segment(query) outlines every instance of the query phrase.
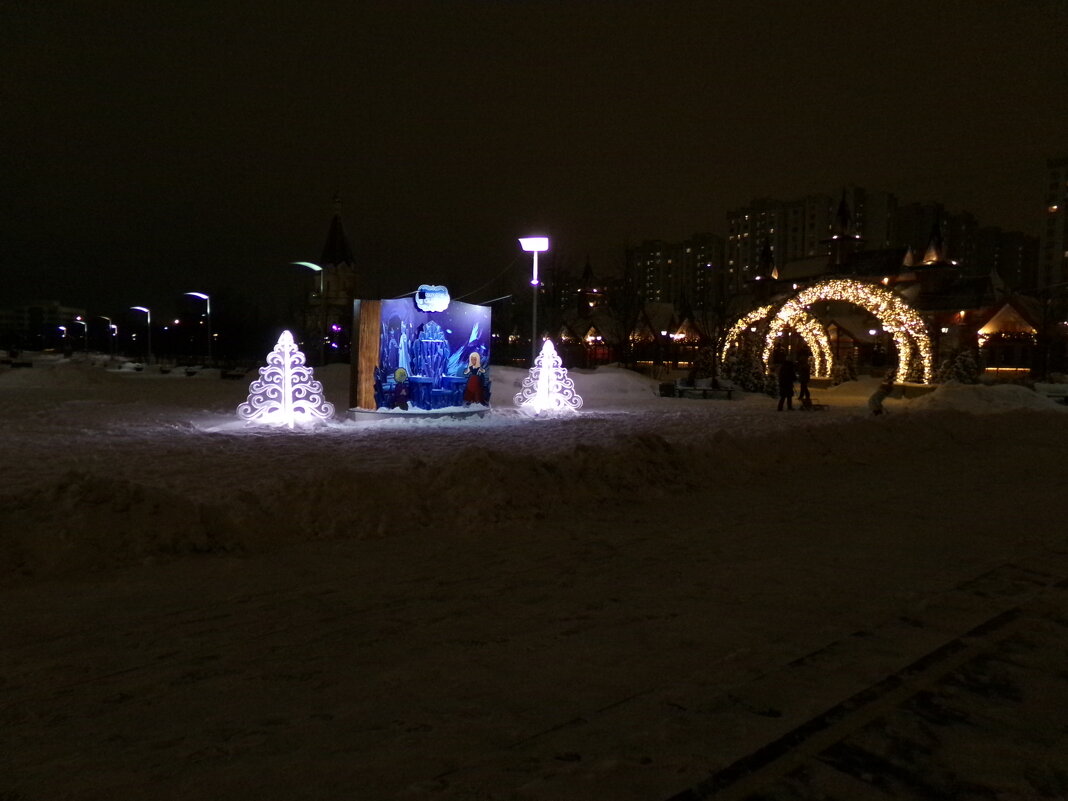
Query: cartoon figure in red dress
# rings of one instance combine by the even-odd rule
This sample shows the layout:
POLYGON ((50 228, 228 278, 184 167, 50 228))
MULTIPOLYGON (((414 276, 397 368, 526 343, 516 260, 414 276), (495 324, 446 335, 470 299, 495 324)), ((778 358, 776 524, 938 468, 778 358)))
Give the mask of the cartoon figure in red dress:
POLYGON ((476 352, 472 352, 469 356, 469 363, 463 374, 468 377, 464 390, 463 399, 465 406, 474 403, 485 404, 485 380, 486 370, 481 365, 480 355, 476 352))

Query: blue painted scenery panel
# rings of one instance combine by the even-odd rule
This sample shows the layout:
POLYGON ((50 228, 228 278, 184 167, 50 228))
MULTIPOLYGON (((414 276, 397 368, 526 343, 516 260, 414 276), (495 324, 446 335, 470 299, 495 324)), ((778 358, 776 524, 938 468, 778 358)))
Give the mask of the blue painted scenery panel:
POLYGON ((491 334, 491 307, 453 301, 441 312, 420 311, 412 297, 381 301, 379 356, 374 375, 376 404, 380 408, 433 410, 477 404, 488 406, 490 395, 489 366, 491 334))

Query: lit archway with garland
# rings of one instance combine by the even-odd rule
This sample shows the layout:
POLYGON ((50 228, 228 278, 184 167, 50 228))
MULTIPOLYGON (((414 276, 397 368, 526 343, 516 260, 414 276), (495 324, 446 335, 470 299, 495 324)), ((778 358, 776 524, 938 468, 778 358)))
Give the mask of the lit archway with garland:
POLYGON ((722 360, 726 361, 730 349, 738 345, 740 338, 747 329, 765 321, 774 311, 774 305, 765 305, 753 310, 736 321, 726 335, 721 353, 722 360))
POLYGON ((816 376, 825 376, 829 374, 833 356, 825 328, 811 313, 804 309, 788 323, 777 316, 773 316, 776 308, 772 305, 766 305, 752 311, 735 322, 726 335, 721 353, 722 358, 725 362, 731 349, 737 346, 748 328, 755 332, 765 327, 765 346, 761 357, 766 370, 769 364, 775 340, 782 335, 787 327, 793 327, 801 336, 814 360, 813 369, 816 376))
MULTIPOLYGON (((878 285, 850 279, 831 279, 803 289, 780 306, 767 326, 763 359, 767 370, 776 339, 789 327, 799 332, 815 358, 814 373, 819 376, 830 376, 833 356, 825 329, 807 309, 811 304, 822 301, 850 303, 863 309, 877 318, 884 329, 891 335, 898 353, 898 366, 894 376, 898 381, 905 381, 914 367, 920 369, 922 383, 930 383, 933 375, 931 343, 926 326, 919 314, 894 292, 878 285)), ((747 327, 769 318, 773 307, 763 306, 737 321, 728 334, 723 350, 724 359, 747 327)))
POLYGON ((824 326, 804 308, 801 313, 788 320, 778 314, 769 322, 762 359, 766 369, 770 367, 770 362, 776 339, 783 335, 787 328, 793 328, 803 339, 813 360, 812 367, 814 376, 829 377, 834 355, 824 326))

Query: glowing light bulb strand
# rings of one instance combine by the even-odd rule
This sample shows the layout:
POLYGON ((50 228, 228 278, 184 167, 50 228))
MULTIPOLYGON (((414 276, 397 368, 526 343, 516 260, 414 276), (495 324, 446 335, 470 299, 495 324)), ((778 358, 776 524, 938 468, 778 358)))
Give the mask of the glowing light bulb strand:
MULTIPOLYGON (((933 375, 933 360, 930 339, 926 326, 919 314, 894 292, 879 285, 848 279, 834 279, 818 283, 799 292, 781 305, 765 328, 764 365, 768 368, 775 341, 788 326, 799 332, 816 359, 815 375, 830 375, 833 364, 833 355, 825 329, 807 309, 811 304, 822 301, 840 301, 859 306, 875 316, 892 338, 898 351, 898 363, 895 378, 900 381, 906 380, 915 366, 920 369, 923 383, 930 383, 933 375)), ((724 342, 722 354, 725 360, 730 349, 736 346, 745 329, 772 316, 773 306, 763 306, 742 317, 732 326, 724 342)))

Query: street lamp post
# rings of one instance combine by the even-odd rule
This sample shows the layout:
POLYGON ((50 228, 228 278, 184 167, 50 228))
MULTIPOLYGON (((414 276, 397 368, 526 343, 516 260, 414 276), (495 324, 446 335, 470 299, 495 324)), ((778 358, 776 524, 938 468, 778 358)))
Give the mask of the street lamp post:
POLYGON ((319 365, 323 366, 325 362, 326 317, 324 282, 324 276, 325 272, 322 266, 313 263, 300 261, 302 262, 293 262, 294 265, 306 267, 318 273, 319 281, 320 317, 319 348, 319 365))
POLYGON ((87 322, 80 315, 75 317, 74 322, 81 324, 83 327, 83 352, 87 354, 88 350, 88 329, 87 322))
POLYGON ((207 349, 207 359, 210 367, 213 360, 212 353, 213 336, 212 331, 210 295, 199 292, 185 292, 186 295, 199 298, 205 301, 206 305, 207 333, 208 340, 207 349))
POLYGON ((548 251, 549 241, 547 237, 526 237, 518 239, 524 251, 533 253, 533 268, 531 282, 533 293, 532 328, 532 349, 531 366, 534 365, 539 349, 538 344, 537 307, 539 281, 538 270, 538 252, 548 251))
POLYGON ((147 332, 146 345, 147 355, 146 364, 151 364, 152 360, 151 327, 151 313, 149 308, 142 306, 134 306, 130 309, 146 313, 146 322, 147 332))
POLYGON ((113 359, 115 351, 115 338, 117 335, 117 326, 113 323, 111 318, 103 315, 98 315, 99 318, 107 321, 108 328, 109 354, 113 359))

